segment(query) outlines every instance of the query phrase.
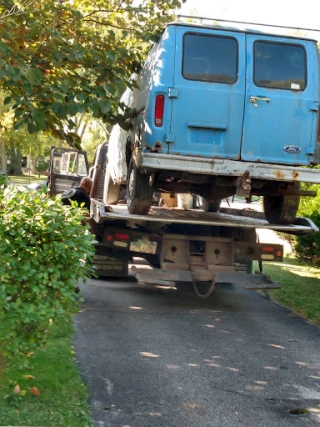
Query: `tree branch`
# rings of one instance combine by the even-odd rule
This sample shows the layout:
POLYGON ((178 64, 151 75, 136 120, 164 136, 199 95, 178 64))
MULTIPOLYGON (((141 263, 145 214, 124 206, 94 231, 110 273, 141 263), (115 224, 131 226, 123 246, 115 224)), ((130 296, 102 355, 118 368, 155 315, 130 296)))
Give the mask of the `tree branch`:
MULTIPOLYGON (((5 11, 0 17, 0 21, 1 21, 11 16, 15 16, 22 15, 26 13, 25 9, 33 4, 33 0, 25 0, 24 5, 23 3, 22 9, 20 9, 18 3, 15 3, 10 10, 5 11)), ((35 10, 31 11, 34 12, 34 11, 35 10)))
POLYGON ((108 22, 109 23, 106 23, 92 19, 85 19, 84 22, 93 22, 93 23, 114 28, 121 30, 132 31, 132 32, 137 31, 133 28, 130 28, 122 27, 112 24, 108 22))
POLYGON ((83 19, 87 19, 86 18, 96 14, 103 13, 119 13, 132 12, 136 12, 141 11, 141 8, 139 7, 121 8, 122 4, 122 2, 120 2, 120 4, 117 10, 113 10, 99 9, 95 10, 84 16, 83 15, 83 19))

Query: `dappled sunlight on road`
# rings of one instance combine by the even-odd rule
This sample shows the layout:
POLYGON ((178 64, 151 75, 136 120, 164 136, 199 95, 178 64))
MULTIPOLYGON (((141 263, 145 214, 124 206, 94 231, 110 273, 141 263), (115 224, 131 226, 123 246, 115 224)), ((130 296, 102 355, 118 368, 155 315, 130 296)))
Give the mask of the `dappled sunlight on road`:
POLYGON ((269 344, 270 348, 271 347, 282 349, 284 349, 286 348, 280 345, 273 344, 269 344))
POLYGON ((247 385, 246 388, 246 390, 253 391, 260 391, 265 390, 265 387, 260 386, 256 385, 247 385))
POLYGON ((309 364, 304 362, 298 361, 294 363, 301 366, 309 366, 309 364))
POLYGON ((169 369, 176 370, 174 369, 179 369, 180 367, 176 365, 167 365, 167 368, 169 369))
POLYGON ((240 372, 240 369, 235 368, 231 367, 226 367, 226 369, 231 371, 234 372, 240 372))
POLYGON ((140 355, 144 357, 155 358, 159 358, 160 356, 160 355, 149 352, 140 352, 140 355))

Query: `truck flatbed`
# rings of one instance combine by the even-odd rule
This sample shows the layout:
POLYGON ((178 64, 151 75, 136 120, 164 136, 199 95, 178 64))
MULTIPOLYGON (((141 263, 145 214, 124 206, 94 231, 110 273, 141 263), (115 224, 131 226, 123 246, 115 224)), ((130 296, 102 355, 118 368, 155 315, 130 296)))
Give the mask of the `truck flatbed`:
POLYGON ((133 223, 141 224, 151 222, 155 222, 165 224, 188 224, 213 226, 268 229, 291 234, 306 234, 319 231, 318 227, 308 218, 297 217, 294 223, 289 225, 284 225, 270 224, 265 218, 263 213, 255 210, 249 209, 221 208, 220 211, 215 213, 207 212, 197 209, 184 210, 175 208, 166 208, 152 207, 148 215, 140 215, 130 214, 127 209, 126 205, 120 205, 110 206, 106 209, 105 205, 97 200, 92 200, 91 214, 97 224, 102 224, 106 221, 115 220, 129 221, 133 223))

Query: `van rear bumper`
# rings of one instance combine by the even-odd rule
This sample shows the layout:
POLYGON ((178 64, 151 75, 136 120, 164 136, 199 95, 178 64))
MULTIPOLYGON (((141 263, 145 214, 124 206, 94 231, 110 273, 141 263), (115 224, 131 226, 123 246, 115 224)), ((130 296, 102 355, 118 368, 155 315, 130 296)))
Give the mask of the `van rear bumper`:
POLYGON ((301 167, 239 161, 224 159, 213 159, 188 156, 175 155, 156 153, 149 153, 143 152, 141 156, 138 156, 138 166, 150 170, 160 170, 185 171, 189 173, 199 174, 214 175, 241 176, 248 170, 251 178, 278 181, 291 181, 314 183, 320 183, 320 170, 316 169, 301 167))

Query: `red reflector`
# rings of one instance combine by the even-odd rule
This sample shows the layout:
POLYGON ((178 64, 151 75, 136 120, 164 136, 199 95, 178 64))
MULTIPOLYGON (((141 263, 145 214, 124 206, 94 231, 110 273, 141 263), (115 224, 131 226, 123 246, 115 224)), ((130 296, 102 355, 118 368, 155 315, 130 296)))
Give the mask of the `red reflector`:
POLYGON ((163 118, 164 110, 165 96, 163 95, 158 95, 156 96, 155 105, 155 116, 154 120, 155 126, 160 127, 163 125, 163 118))
POLYGON ((115 237, 116 239, 125 240, 129 240, 129 235, 124 234, 120 233, 115 233, 115 237))
POLYGON ((113 240, 113 236, 112 235, 108 235, 106 238, 107 241, 112 241, 113 240))
POLYGON ((267 247, 262 247, 262 251, 265 252, 274 252, 275 248, 273 247, 269 247, 265 246, 267 247))
POLYGON ((282 252, 281 251, 277 251, 276 254, 277 257, 281 257, 282 256, 282 252))

